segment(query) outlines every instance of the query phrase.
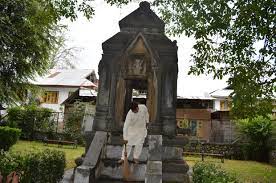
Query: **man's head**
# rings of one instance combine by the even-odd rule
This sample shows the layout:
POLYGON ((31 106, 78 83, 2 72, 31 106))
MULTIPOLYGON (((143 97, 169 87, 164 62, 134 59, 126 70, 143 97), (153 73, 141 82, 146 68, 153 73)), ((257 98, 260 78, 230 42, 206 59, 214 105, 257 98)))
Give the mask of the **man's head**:
POLYGON ((133 111, 131 112, 137 113, 139 110, 138 103, 136 102, 132 102, 130 106, 130 109, 133 111))

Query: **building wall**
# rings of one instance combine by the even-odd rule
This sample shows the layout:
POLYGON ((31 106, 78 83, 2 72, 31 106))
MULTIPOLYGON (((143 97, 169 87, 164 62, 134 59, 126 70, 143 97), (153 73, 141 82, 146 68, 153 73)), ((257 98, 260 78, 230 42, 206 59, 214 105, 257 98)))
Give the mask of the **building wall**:
POLYGON ((210 136, 211 120, 211 111, 207 109, 187 109, 177 108, 176 111, 176 116, 178 124, 178 126, 181 126, 180 122, 181 123, 187 123, 185 127, 188 127, 192 129, 192 135, 191 133, 192 138, 196 138, 200 140, 210 141, 209 140, 210 136), (196 124, 196 131, 194 131, 196 133, 193 133, 193 128, 195 127, 196 124))
POLYGON ((215 111, 219 111, 220 109, 220 99, 216 99, 214 102, 214 109, 215 111))
POLYGON ((58 103, 56 104, 52 104, 42 103, 41 106, 43 107, 52 109, 57 112, 64 112, 64 107, 60 105, 60 104, 68 98, 69 94, 69 92, 74 92, 79 88, 72 88, 74 87, 69 88, 65 87, 42 87, 44 91, 56 91, 60 92, 58 94, 58 103))

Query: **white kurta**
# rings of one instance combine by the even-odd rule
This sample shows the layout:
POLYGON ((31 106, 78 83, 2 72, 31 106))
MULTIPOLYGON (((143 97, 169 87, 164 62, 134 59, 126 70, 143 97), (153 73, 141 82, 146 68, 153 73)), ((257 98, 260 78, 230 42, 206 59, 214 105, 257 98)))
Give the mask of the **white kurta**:
POLYGON ((146 136, 147 136, 147 132, 146 125, 149 121, 149 116, 147 107, 145 105, 139 104, 138 107, 139 107, 139 111, 136 113, 135 113, 130 110, 129 111, 126 117, 123 130, 123 136, 125 140, 128 140, 128 145, 134 145, 143 144, 146 136))

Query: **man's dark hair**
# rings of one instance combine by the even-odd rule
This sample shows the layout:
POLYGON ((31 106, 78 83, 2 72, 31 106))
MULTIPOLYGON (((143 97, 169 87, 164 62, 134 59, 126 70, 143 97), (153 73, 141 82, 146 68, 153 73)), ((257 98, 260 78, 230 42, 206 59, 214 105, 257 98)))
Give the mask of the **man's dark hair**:
POLYGON ((138 103, 136 102, 132 102, 130 105, 130 109, 133 111, 138 107, 138 103))

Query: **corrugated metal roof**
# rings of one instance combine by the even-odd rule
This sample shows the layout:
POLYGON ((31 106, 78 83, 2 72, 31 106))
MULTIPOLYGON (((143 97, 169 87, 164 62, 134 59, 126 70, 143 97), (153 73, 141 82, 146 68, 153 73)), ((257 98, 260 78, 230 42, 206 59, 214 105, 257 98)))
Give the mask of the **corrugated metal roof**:
POLYGON ((214 100, 215 98, 208 96, 177 96, 177 99, 187 99, 202 100, 214 100))
POLYGON ((92 89, 86 88, 81 87, 79 91, 79 96, 89 96, 90 97, 97 96, 97 92, 96 91, 92 89))
POLYGON ((93 70, 91 69, 70 69, 68 70, 50 70, 50 73, 47 75, 46 76, 37 78, 36 81, 33 81, 33 85, 34 84, 42 86, 68 86, 81 87, 79 86, 88 87, 95 87, 96 85, 92 82, 85 78, 88 76, 92 73, 93 70))
POLYGON ((216 90, 210 93, 211 96, 217 98, 226 98, 230 96, 230 94, 234 91, 230 89, 225 89, 227 88, 223 89, 216 90))

